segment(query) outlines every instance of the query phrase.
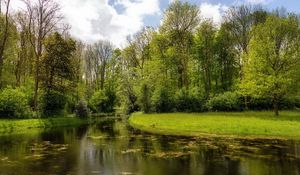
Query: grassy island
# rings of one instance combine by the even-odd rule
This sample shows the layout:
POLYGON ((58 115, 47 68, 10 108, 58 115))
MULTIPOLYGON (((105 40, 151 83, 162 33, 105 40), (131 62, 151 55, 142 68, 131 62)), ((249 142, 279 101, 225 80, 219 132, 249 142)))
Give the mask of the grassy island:
POLYGON ((179 113, 157 114, 148 114, 136 113, 131 116, 129 120, 130 125, 140 130, 156 134, 186 136, 217 136, 236 137, 279 138, 285 138, 300 139, 300 112, 285 111, 281 113, 280 117, 275 117, 272 112, 230 112, 226 113, 222 112, 210 113, 179 113))

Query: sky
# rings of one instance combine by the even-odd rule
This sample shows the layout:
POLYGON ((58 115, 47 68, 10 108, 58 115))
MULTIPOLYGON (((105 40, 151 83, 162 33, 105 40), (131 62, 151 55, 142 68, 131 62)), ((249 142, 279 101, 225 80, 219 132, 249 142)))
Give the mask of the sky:
MULTIPOLYGON (((62 5, 62 12, 65 17, 65 21, 69 23, 72 27, 70 32, 72 36, 85 42, 90 43, 96 42, 98 40, 106 40, 112 42, 117 47, 124 47, 126 44, 126 37, 137 32, 142 28, 146 26, 158 27, 161 23, 164 11, 173 0, 55 0, 62 5)), ((235 5, 248 4, 254 4, 252 5, 260 4, 270 10, 280 7, 284 7, 290 12, 300 13, 300 0, 181 0, 183 1, 187 1, 198 6, 200 9, 202 18, 212 18, 215 24, 219 24, 222 19, 222 16, 228 7, 235 5)), ((12 0, 12 5, 13 9, 21 8, 21 0, 12 0)))

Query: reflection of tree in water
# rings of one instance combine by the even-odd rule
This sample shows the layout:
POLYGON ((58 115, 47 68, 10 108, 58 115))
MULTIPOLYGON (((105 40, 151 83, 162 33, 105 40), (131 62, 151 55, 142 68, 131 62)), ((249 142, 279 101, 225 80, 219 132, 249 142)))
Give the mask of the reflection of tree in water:
POLYGON ((87 133, 89 126, 87 125, 83 125, 79 127, 76 129, 76 135, 78 139, 82 139, 87 133))
POLYGON ((108 134, 108 136, 113 137, 119 134, 115 131, 114 130, 114 125, 116 122, 116 120, 114 119, 106 119, 108 120, 104 120, 97 122, 98 123, 94 126, 96 126, 96 129, 105 134, 108 134))

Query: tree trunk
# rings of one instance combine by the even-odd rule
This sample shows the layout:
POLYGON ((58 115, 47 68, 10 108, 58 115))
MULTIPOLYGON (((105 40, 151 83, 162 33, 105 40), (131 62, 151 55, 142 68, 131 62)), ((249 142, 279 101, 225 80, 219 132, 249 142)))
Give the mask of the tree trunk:
POLYGON ((39 80, 39 58, 36 58, 36 65, 35 76, 35 80, 34 95, 34 111, 37 111, 37 106, 38 106, 37 102, 38 100, 38 96, 39 80))
POLYGON ((275 116, 279 116, 279 102, 278 98, 275 97, 273 101, 273 108, 275 116))
POLYGON ((3 59, 4 58, 0 57, 0 89, 1 89, 3 85, 2 82, 2 77, 3 63, 3 59))

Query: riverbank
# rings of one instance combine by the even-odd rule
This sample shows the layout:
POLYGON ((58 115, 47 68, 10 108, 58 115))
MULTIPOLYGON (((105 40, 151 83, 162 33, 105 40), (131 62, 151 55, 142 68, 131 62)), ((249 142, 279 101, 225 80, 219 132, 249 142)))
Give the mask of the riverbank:
POLYGON ((33 119, 13 120, 1 119, 0 122, 0 135, 16 133, 20 133, 29 132, 33 130, 47 129, 61 127, 65 127, 78 126, 91 123, 93 121, 90 119, 81 119, 74 117, 62 117, 58 118, 38 119, 33 119))
POLYGON ((151 133, 165 135, 188 136, 194 136, 198 137, 203 136, 230 137, 278 138, 300 139, 300 112, 285 111, 280 113, 280 117, 274 117, 273 112, 232 112, 224 113, 226 112, 204 113, 181 113, 159 114, 150 114, 134 113, 129 119, 130 125, 137 129, 151 133))

